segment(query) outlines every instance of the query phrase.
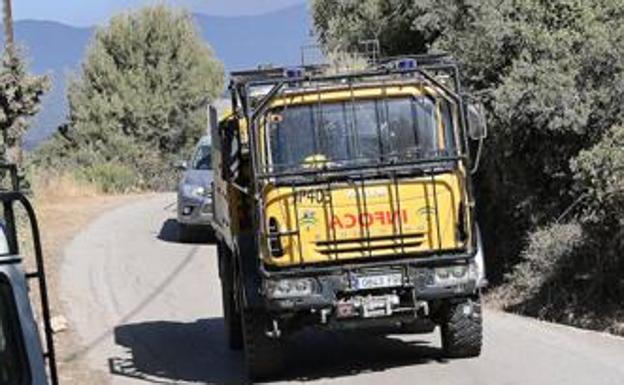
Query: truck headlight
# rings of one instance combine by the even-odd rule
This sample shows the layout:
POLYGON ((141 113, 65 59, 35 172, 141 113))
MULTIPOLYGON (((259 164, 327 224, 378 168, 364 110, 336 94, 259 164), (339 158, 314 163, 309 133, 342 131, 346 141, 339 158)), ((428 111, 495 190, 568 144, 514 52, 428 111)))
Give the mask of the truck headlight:
POLYGON ((435 268, 433 272, 433 284, 430 286, 452 286, 460 284, 464 284, 472 281, 476 281, 477 277, 477 270, 475 264, 471 264, 469 265, 460 265, 444 267, 435 268))
POLYGON ((285 299, 310 296, 313 293, 315 284, 313 279, 304 278, 302 279, 291 279, 269 280, 265 282, 265 293, 268 298, 275 299, 285 299))

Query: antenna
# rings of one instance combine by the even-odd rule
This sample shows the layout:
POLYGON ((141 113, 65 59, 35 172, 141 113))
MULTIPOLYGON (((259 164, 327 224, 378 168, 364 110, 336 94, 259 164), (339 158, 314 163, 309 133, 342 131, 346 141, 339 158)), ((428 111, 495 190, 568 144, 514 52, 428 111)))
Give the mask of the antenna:
POLYGON ((326 59, 321 45, 317 43, 312 44, 306 44, 301 46, 301 66, 304 67, 313 65, 324 64, 326 63, 326 59))

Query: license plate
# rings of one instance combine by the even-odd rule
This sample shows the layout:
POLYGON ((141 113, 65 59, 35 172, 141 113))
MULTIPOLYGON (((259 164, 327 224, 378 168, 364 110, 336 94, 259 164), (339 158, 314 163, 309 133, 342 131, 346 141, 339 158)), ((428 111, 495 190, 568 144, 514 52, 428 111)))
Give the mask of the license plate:
POLYGON ((361 276, 357 276, 354 281, 354 289, 358 290, 362 290, 395 287, 402 286, 403 282, 403 275, 400 273, 393 273, 391 274, 381 274, 361 276))

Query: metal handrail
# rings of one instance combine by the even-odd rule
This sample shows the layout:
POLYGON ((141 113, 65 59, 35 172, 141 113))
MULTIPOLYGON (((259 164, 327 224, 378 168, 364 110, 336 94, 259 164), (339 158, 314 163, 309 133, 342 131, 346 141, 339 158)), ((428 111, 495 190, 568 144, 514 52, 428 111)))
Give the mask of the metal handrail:
POLYGON ((3 205, 5 218, 8 224, 10 224, 8 237, 9 243, 14 255, 19 255, 19 246, 16 240, 15 225, 15 218, 13 205, 16 201, 20 203, 25 210, 30 221, 35 255, 36 271, 27 273, 26 277, 37 279, 39 284, 39 288, 46 346, 43 358, 47 359, 51 384, 54 385, 59 385, 55 349, 54 345, 50 306, 47 285, 44 260, 42 250, 40 234, 38 224, 34 210, 30 202, 23 193, 16 191, 2 191, 0 194, 0 201, 3 205))
MULTIPOLYGON (((49 298, 48 294, 44 260, 40 234, 38 223, 34 209, 27 197, 20 190, 20 179, 18 174, 18 170, 15 164, 0 164, 0 171, 8 171, 11 182, 11 191, 0 191, 0 202, 2 202, 8 232, 7 239, 11 253, 16 256, 19 255, 19 245, 17 240, 16 221, 14 207, 14 202, 19 202, 25 210, 30 224, 35 256, 36 271, 32 272, 28 272, 24 275, 29 279, 36 279, 38 280, 46 346, 43 359, 47 359, 50 380, 52 385, 59 385, 56 356, 51 319, 51 315, 49 298)), ((18 257, 15 262, 22 261, 18 257)))

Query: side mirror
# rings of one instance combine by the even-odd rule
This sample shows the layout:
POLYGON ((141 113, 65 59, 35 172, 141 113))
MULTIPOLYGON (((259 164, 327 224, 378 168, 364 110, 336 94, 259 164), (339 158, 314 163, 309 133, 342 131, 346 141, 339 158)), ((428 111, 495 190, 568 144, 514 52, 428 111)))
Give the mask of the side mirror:
POLYGON ((212 133, 214 133, 217 128, 218 124, 218 114, 217 109, 213 105, 209 105, 208 108, 208 112, 207 116, 208 120, 208 125, 207 129, 208 135, 212 135, 212 133))
POLYGON ((481 140, 487 138, 487 125, 484 106, 480 103, 471 103, 467 105, 467 115, 468 133, 470 138, 474 140, 481 140))
POLYGON ((188 162, 183 160, 184 161, 179 161, 175 163, 175 169, 179 171, 184 171, 188 169, 188 162))
POLYGON ((234 181, 238 179, 239 175, 239 168, 241 164, 241 152, 239 126, 238 120, 234 119, 230 119, 223 127, 223 144, 222 149, 224 161, 221 163, 223 168, 222 173, 225 180, 234 181))

